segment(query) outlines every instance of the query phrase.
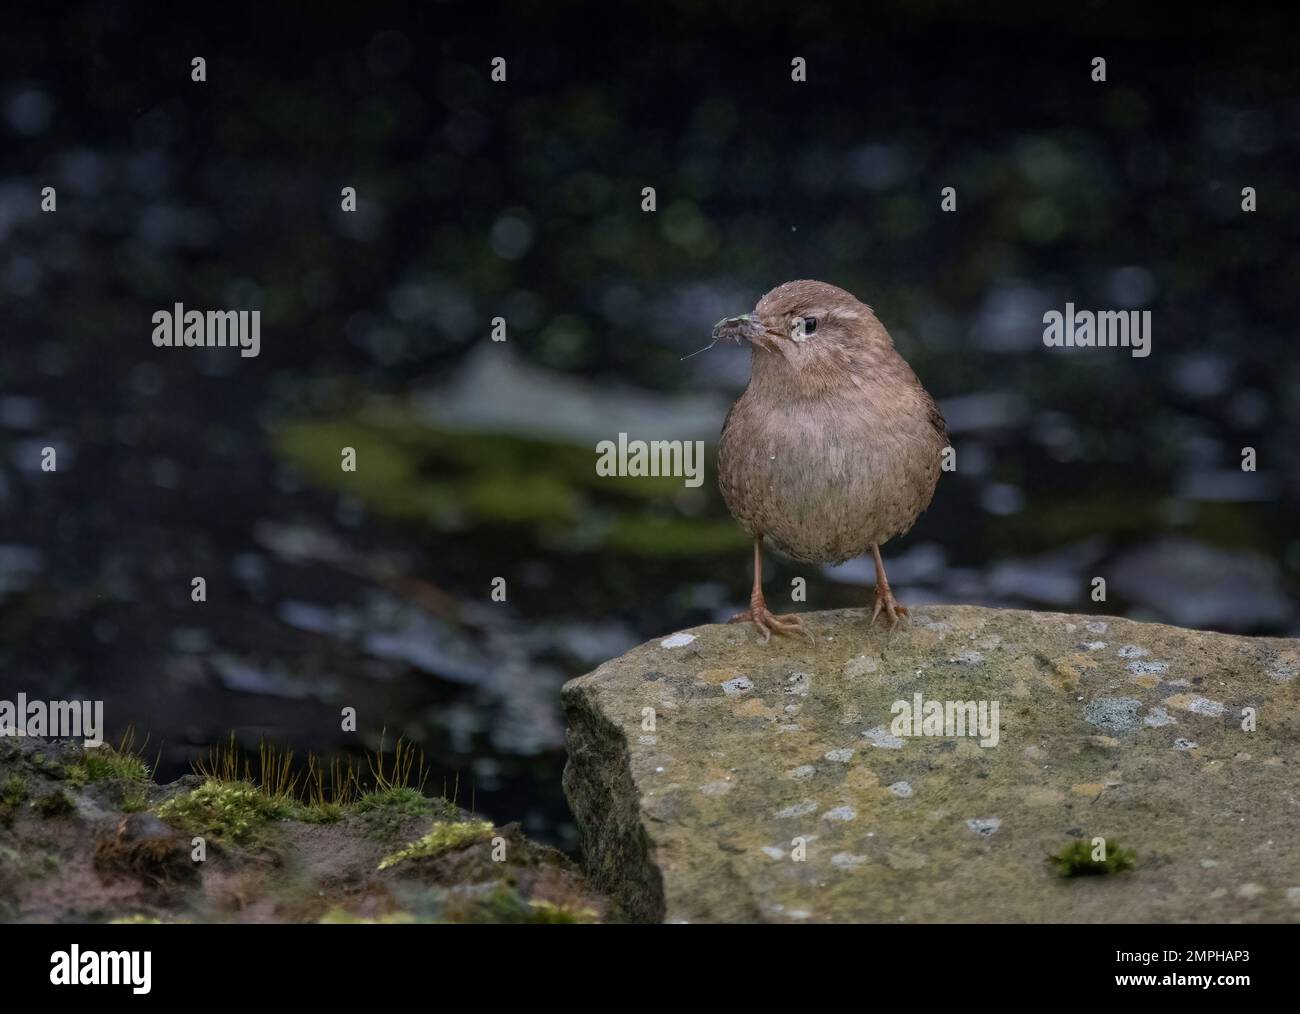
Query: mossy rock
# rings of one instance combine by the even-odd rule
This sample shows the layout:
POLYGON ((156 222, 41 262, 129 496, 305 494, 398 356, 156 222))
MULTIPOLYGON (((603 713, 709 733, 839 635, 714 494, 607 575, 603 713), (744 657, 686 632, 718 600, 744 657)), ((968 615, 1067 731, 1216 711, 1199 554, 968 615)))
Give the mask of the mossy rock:
POLYGON ((345 802, 295 800, 244 782, 189 776, 158 787, 134 765, 88 766, 81 745, 57 741, 26 741, 11 750, 0 749, 0 912, 7 921, 74 922, 359 922, 575 922, 603 918, 608 904, 588 887, 581 872, 566 856, 528 840, 514 824, 497 828, 439 797, 426 797, 416 786, 391 786, 345 802), (495 854, 498 836, 506 853, 495 854))
POLYGON ((109 745, 86 749, 82 757, 67 767, 65 776, 76 786, 100 781, 145 782, 149 779, 149 769, 142 759, 129 753, 120 752, 109 745))
POLYGON ((425 858, 435 858, 449 851, 462 848, 467 845, 490 840, 495 829, 489 821, 468 821, 464 822, 439 822, 427 834, 403 848, 382 858, 377 869, 384 870, 403 862, 425 858))
POLYGON ((563 785, 578 822, 589 875, 628 918, 647 921, 900 922, 1022 922, 1296 921, 1300 916, 1294 842, 1300 839, 1300 810, 1284 802, 1294 794, 1300 743, 1300 640, 1231 636, 1113 618, 956 606, 912 607, 910 622, 891 632, 860 609, 809 613, 802 618, 815 639, 776 637, 764 645, 748 625, 707 625, 648 642, 563 687, 570 750, 563 785), (918 696, 941 710, 933 727, 900 723, 918 696), (996 735, 966 735, 965 717, 979 718, 982 701, 988 731, 998 704, 996 735), (1108 844, 1107 860, 1094 866, 1090 851, 1097 836, 1108 844))
POLYGON ((236 842, 248 841, 265 823, 290 817, 294 809, 291 801, 267 796, 254 786, 244 782, 224 783, 208 779, 192 792, 171 798, 158 809, 159 817, 187 833, 236 842))

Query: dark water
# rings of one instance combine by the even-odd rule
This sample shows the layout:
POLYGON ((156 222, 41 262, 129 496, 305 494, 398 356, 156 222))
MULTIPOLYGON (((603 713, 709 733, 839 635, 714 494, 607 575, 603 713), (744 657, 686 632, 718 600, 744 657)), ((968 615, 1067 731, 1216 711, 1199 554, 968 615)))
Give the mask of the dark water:
MULTIPOLYGON (((110 727, 147 731, 169 778, 233 728, 249 747, 265 736, 306 752, 358 751, 401 733, 426 750, 435 786, 550 841, 573 840, 558 782, 564 751, 559 684, 645 638, 727 615, 748 593, 748 553, 707 475, 703 486, 597 479, 594 444, 618 437, 712 440, 747 371, 744 351, 721 347, 682 362, 707 341, 710 325, 789 277, 823 277, 869 301, 946 412, 959 464, 913 532, 885 552, 893 585, 904 601, 960 601, 1119 614, 1237 632, 1295 633, 1300 582, 1297 469, 1300 83, 1280 26, 1252 19, 1177 26, 1126 13, 1124 23, 1013 11, 978 19, 893 9, 869 30, 848 31, 817 9, 755 8, 742 23, 707 22, 681 8, 661 26, 611 26, 601 46, 586 45, 590 24, 542 22, 522 8, 489 32, 470 10, 449 6, 402 30, 321 25, 304 35, 265 16, 205 34, 80 7, 50 25, 18 21, 0 44, 7 76, 0 84, 0 696, 103 697, 110 727), (175 304, 262 310, 262 354, 153 348, 150 316, 175 304), (1071 301, 1081 308, 1152 310, 1153 354, 1043 348, 1041 314, 1071 301), (510 58, 508 84, 492 85, 486 67, 499 48, 510 58), (788 80, 794 47, 810 61, 806 85, 788 80), (358 473, 338 470, 340 447, 358 447, 358 473), (1108 82, 1088 79, 1093 54, 1108 56, 1108 82), (209 81, 189 81, 191 56, 207 56, 209 81), (487 340, 493 316, 507 318, 509 342, 487 340), (57 187, 58 212, 40 212, 41 187, 57 187), (340 211, 341 187, 358 188, 358 212, 340 211), (943 186, 957 187, 957 213, 938 210, 943 186), (357 708, 360 735, 339 730, 345 707, 357 708), (1257 188, 1258 211, 1241 211, 1241 187, 1257 188), (657 212, 641 212, 642 187, 657 188, 657 212), (43 447, 57 448, 58 471, 40 471, 43 447), (193 576, 206 577, 207 602, 190 601, 193 576), (507 602, 490 600, 493 577, 506 578, 507 602), (1088 595, 1095 576, 1107 579, 1105 603, 1088 595), (1255 449, 1258 471, 1241 471, 1243 447, 1255 449)), ((825 573, 772 560, 769 589, 806 577, 811 609, 864 603, 870 570, 859 562, 825 573)))

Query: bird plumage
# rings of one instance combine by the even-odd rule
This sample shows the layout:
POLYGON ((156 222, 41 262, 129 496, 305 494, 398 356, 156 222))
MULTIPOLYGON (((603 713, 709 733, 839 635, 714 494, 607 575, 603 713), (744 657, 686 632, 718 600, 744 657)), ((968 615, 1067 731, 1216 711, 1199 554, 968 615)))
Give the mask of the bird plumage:
POLYGON ((744 338, 752 345, 751 379, 725 420, 718 450, 718 483, 729 510, 752 537, 770 540, 795 559, 816 563, 839 563, 866 553, 909 530, 934 496, 947 437, 943 416, 870 307, 843 290, 823 282, 795 280, 766 293, 750 314, 720 322, 714 336, 744 338))

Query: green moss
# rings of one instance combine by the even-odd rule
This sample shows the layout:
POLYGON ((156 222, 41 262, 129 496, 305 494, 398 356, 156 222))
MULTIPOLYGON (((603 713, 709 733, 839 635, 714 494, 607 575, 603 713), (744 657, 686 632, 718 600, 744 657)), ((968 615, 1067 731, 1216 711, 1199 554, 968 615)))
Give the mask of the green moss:
POLYGON ((120 752, 109 746, 87 749, 82 758, 68 767, 66 776, 75 786, 112 779, 145 783, 149 777, 149 768, 138 756, 120 752))
POLYGON ((531 921, 533 913, 527 901, 507 883, 498 883, 466 900, 452 903, 444 913, 444 918, 449 922, 462 923, 519 924, 531 921))
POLYGON ((119 917, 109 921, 110 925, 151 924, 161 924, 161 920, 157 918, 138 913, 129 916, 119 917))
POLYGON ((467 513, 486 524, 568 523, 576 520, 578 502, 575 492, 560 479, 535 474, 494 475, 468 481, 460 488, 461 503, 467 513))
POLYGON ((391 841, 407 827, 413 818, 432 816, 436 820, 451 820, 459 816, 459 810, 446 799, 425 797, 419 790, 412 787, 397 787, 365 794, 353 807, 367 833, 382 840, 391 841))
POLYGON ((11 807, 19 806, 28 796, 28 790, 26 781, 21 775, 13 774, 0 783, 0 805, 11 807))
POLYGON ((142 786, 132 786, 123 791, 120 802, 123 813, 131 813, 143 811, 147 806, 148 801, 146 788, 142 786))
POLYGON ((597 913, 591 909, 553 903, 548 901, 535 899, 528 902, 532 917, 527 921, 544 924, 567 924, 592 923, 597 921, 597 913))
POLYGON ((610 550, 640 557, 671 557, 724 554, 747 547, 751 542, 734 522, 713 516, 688 516, 671 510, 662 516, 649 513, 683 492, 681 477, 599 476, 590 450, 570 443, 500 434, 457 431, 433 427, 396 403, 341 420, 305 420, 279 424, 272 433, 277 454, 303 471, 315 484, 354 495, 376 514, 449 531, 461 530, 467 517, 491 526, 529 527, 551 544, 610 550), (347 445, 357 449, 358 472, 342 472, 340 450, 347 445))
POLYGON ((285 424, 274 431, 273 440, 277 452, 300 468, 317 484, 336 490, 346 489, 378 513, 399 519, 421 522, 455 513, 455 501, 446 488, 421 476, 419 458, 408 449, 361 424, 341 422, 285 424), (357 472, 344 472, 341 467, 343 447, 353 447, 357 454, 357 472))
POLYGON ((599 920, 594 910, 537 899, 527 900, 508 884, 499 882, 467 902, 453 902, 444 914, 446 921, 461 923, 524 924, 563 924, 592 923, 599 920))
POLYGON ((34 800, 31 806, 44 818, 54 818, 67 816, 75 812, 76 808, 73 800, 67 793, 60 789, 34 800))
POLYGON ((57 760, 49 757, 43 752, 38 751, 31 756, 31 763, 34 768, 52 778, 63 779, 67 777, 67 771, 64 765, 57 760))
POLYGON ((325 824, 337 822, 343 818, 345 810, 342 805, 335 803, 316 803, 297 807, 293 815, 297 819, 309 824, 325 824))
POLYGON ((1106 856, 1104 860, 1094 862, 1092 855, 1094 848, 1087 840, 1075 840, 1066 846, 1057 854, 1047 857, 1046 861, 1056 866, 1059 875, 1064 878, 1087 875, 1104 875, 1132 869, 1134 865, 1135 855, 1131 850, 1124 849, 1117 843, 1109 844, 1106 849, 1106 856))
POLYGON ((400 811, 413 815, 418 815, 427 811, 434 801, 413 787, 400 787, 366 793, 354 806, 358 812, 368 812, 380 810, 400 811))
POLYGON ((526 468, 518 447, 495 438, 432 431, 411 420, 390 428, 367 420, 336 422, 303 422, 281 425, 273 434, 276 452, 302 469, 315 482, 333 489, 346 489, 377 513, 400 519, 455 527, 457 518, 467 514, 490 523, 516 524, 569 522, 575 519, 577 501, 571 483, 531 461, 526 468), (341 470, 341 448, 351 446, 356 450, 358 467, 355 474, 341 470), (443 478, 435 482, 426 476, 426 464, 436 463, 443 478), (464 452, 467 442, 485 453, 467 456, 464 452))
POLYGON ((412 859, 437 856, 451 850, 462 848, 468 845, 489 840, 495 827, 488 821, 474 820, 454 823, 437 823, 428 834, 395 853, 388 855, 381 860, 378 869, 383 870, 405 861, 412 859))
POLYGON ((247 782, 226 783, 209 780, 189 793, 169 800, 158 810, 159 817, 189 834, 200 834, 236 842, 245 841, 263 824, 292 816, 293 804, 286 798, 267 796, 247 782))
POLYGON ((409 924, 417 921, 414 916, 409 913, 399 911, 386 914, 377 918, 365 917, 354 914, 341 907, 337 906, 328 911, 317 921, 321 924, 409 924))

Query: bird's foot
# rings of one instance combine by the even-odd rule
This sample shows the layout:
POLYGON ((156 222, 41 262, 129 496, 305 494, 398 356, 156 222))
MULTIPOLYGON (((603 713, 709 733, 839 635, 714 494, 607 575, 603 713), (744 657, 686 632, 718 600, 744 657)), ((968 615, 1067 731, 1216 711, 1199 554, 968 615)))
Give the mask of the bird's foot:
POLYGON ((908 617, 909 613, 908 608, 896 602, 888 585, 881 585, 876 586, 874 606, 870 626, 874 627, 876 621, 883 610, 885 614, 891 631, 895 628, 903 617, 908 617))
POLYGON ((801 618, 796 614, 782 615, 773 615, 762 601, 752 604, 750 609, 732 616, 728 622, 733 623, 752 622, 762 634, 762 640, 765 645, 770 640, 772 632, 780 634, 801 634, 807 637, 810 643, 815 643, 813 636, 803 625, 801 618))

